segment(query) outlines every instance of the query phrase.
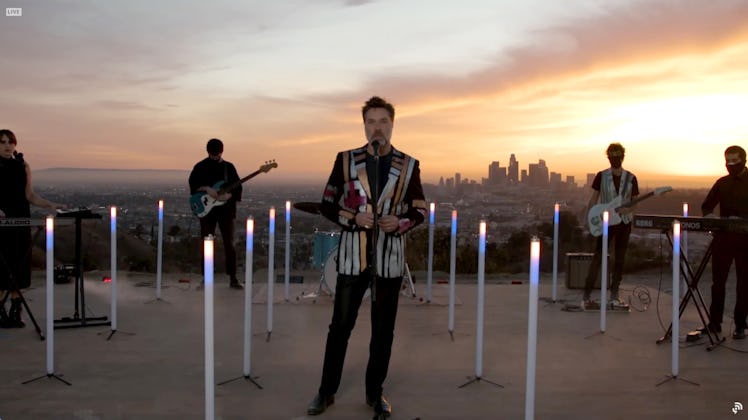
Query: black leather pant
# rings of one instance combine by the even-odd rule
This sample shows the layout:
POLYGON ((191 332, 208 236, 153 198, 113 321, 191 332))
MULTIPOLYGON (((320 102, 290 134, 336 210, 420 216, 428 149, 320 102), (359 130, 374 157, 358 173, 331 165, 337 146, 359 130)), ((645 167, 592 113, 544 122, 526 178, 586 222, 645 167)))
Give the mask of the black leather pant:
POLYGON ((746 318, 748 314, 748 235, 729 233, 717 233, 712 244, 712 277, 710 315, 710 322, 713 326, 722 324, 725 302, 726 284, 733 259, 736 266, 736 302, 734 310, 735 328, 746 328, 746 318))
MULTIPOLYGON (((224 247, 225 259, 225 273, 231 277, 235 277, 237 270, 237 258, 234 243, 235 221, 234 212, 227 204, 223 206, 214 208, 207 215, 200 219, 201 236, 204 240, 206 236, 215 234, 216 226, 219 228, 224 247)), ((204 273, 204 255, 201 254, 203 258, 201 262, 204 273)), ((201 252, 204 253, 204 249, 201 244, 201 252)))
MULTIPOLYGON (((621 283, 625 257, 631 231, 631 224, 620 223, 609 227, 608 232, 608 245, 613 245, 614 257, 612 271, 611 294, 617 294, 621 283)), ((589 298, 595 282, 601 276, 602 250, 602 235, 597 238, 595 252, 586 279, 584 293, 584 299, 589 298)), ((607 283, 607 279, 605 282, 600 285, 607 283)))
MULTIPOLYGON (((364 294, 370 283, 370 276, 368 272, 358 276, 338 275, 335 294, 333 317, 330 325, 326 343, 322 378, 319 393, 326 396, 334 395, 337 391, 341 380, 342 372, 349 339, 355 324, 364 294)), ((402 282, 401 278, 376 278, 376 297, 371 304, 371 336, 369 348, 369 357, 366 373, 366 395, 375 401, 382 393, 382 386, 388 371, 399 297, 402 282)))

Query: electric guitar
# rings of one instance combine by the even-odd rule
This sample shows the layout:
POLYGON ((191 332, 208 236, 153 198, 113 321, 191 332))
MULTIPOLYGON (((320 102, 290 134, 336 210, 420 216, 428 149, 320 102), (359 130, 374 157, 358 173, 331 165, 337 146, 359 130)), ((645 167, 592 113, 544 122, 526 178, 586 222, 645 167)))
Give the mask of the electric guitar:
POLYGON ((621 209, 631 207, 637 203, 651 197, 663 194, 673 190, 670 186, 660 187, 624 204, 622 202, 622 197, 619 195, 609 202, 598 204, 592 207, 587 215, 589 232, 595 237, 603 235, 603 212, 608 211, 609 215, 608 226, 618 225, 622 220, 618 211, 621 209))
MULTIPOLYGON (((226 201, 221 201, 211 197, 205 192, 201 191, 191 195, 189 200, 191 209, 194 215, 201 218, 207 215, 214 207, 223 205, 226 201)), ((278 166, 274 159, 262 165, 258 170, 241 179, 224 186, 225 181, 219 181, 211 187, 217 191, 219 195, 231 191, 239 185, 260 174, 265 173, 278 166)))

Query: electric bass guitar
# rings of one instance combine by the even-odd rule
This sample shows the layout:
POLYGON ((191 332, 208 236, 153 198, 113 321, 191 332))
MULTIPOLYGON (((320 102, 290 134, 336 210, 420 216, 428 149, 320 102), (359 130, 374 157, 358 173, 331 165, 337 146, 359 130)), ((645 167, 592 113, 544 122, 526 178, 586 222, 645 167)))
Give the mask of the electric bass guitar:
MULTIPOLYGON (((221 201, 211 197, 205 192, 201 191, 191 195, 189 200, 191 209, 194 215, 201 218, 207 215, 214 207, 223 205, 226 201, 221 201)), ((265 173, 278 166, 274 159, 262 165, 258 170, 241 179, 229 184, 224 185, 225 181, 219 181, 212 186, 218 193, 218 195, 231 191, 239 185, 260 174, 265 173)))
POLYGON ((622 202, 622 197, 618 196, 609 202, 598 204, 592 207, 587 215, 589 232, 595 237, 603 235, 603 212, 608 211, 609 215, 608 226, 618 225, 622 220, 618 211, 624 208, 628 208, 644 200, 654 196, 661 195, 672 190, 671 186, 664 186, 651 191, 624 204, 622 202))

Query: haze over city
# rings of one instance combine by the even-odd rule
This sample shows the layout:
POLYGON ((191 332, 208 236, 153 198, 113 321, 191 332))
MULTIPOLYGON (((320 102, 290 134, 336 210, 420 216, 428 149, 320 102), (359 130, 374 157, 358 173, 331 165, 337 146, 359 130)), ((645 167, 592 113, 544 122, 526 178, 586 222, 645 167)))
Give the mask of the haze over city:
POLYGON ((608 166, 603 152, 609 142, 620 141, 628 149, 624 166, 638 174, 642 184, 653 186, 660 181, 676 186, 705 187, 725 173, 722 153, 729 144, 745 144, 748 133, 743 114, 748 107, 748 23, 748 2, 737 0, 699 1, 580 0, 576 2, 488 0, 414 2, 352 0, 294 1, 277 2, 246 1, 184 2, 20 2, 22 16, 0 16, 3 94, 0 98, 0 126, 17 132, 19 147, 33 168, 188 169, 205 155, 205 142, 214 136, 226 142, 225 155, 245 176, 268 159, 277 159, 279 167, 256 182, 325 181, 337 151, 364 143, 360 107, 372 94, 387 98, 397 107, 393 145, 421 159, 423 181, 432 183, 460 172, 464 178, 480 180, 493 160, 505 167, 514 152, 522 168, 543 158, 550 168, 583 184, 587 174, 608 166))

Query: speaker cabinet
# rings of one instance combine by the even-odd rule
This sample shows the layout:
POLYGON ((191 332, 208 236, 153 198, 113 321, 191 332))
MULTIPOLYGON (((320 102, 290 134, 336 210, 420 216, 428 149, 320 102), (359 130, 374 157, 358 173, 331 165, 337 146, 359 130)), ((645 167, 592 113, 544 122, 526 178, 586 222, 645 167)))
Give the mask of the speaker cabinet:
MULTIPOLYGON (((593 253, 567 253, 566 282, 566 289, 584 289, 585 285, 585 281, 594 255, 593 253)), ((608 261, 608 289, 610 288, 611 280, 611 272, 612 268, 610 264, 610 255, 608 261)), ((594 289, 600 289, 600 273, 598 273, 597 278, 594 284, 594 289)))

